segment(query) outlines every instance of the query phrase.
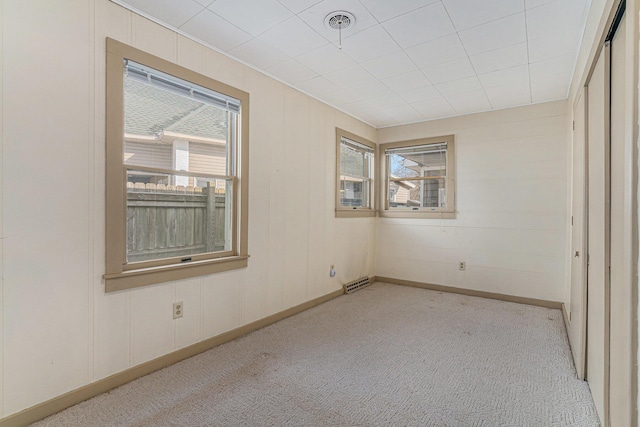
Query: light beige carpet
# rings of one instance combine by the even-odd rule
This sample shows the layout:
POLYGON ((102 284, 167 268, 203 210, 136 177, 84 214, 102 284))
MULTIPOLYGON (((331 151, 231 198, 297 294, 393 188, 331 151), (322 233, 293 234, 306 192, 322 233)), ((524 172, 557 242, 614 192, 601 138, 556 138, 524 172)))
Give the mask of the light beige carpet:
POLYGON ((486 299, 379 283, 352 294, 344 296, 116 389, 43 420, 38 426, 560 426, 598 426, 597 415, 587 384, 576 377, 560 311, 486 299))

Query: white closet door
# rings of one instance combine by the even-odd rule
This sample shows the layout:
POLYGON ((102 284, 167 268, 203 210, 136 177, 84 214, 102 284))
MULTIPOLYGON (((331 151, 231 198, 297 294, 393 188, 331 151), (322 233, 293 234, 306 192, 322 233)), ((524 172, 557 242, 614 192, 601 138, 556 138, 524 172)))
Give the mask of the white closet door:
POLYGON ((632 107, 632 91, 626 89, 629 70, 626 65, 627 51, 627 27, 625 14, 622 19, 611 42, 611 225, 611 297, 610 384, 611 426, 624 426, 632 424, 634 402, 631 401, 632 389, 633 355, 632 344, 633 305, 632 278, 632 231, 631 205, 633 200, 632 189, 632 173, 633 143, 630 137, 628 123, 634 118, 628 114, 632 107))
POLYGON ((570 319, 568 333, 577 374, 580 379, 585 379, 586 309, 587 296, 586 283, 586 208, 585 185, 586 171, 585 167, 586 155, 586 136, 585 103, 586 92, 583 88, 574 103, 573 116, 573 127, 572 158, 573 162, 572 175, 572 205, 571 246, 572 250, 571 257, 571 286, 570 303, 568 307, 570 319))
POLYGON ((610 214, 609 133, 609 48, 607 43, 601 52, 588 85, 588 234, 588 254, 589 258, 587 286, 587 366, 586 375, 602 425, 606 426, 605 420, 608 420, 609 344, 609 221, 610 214))

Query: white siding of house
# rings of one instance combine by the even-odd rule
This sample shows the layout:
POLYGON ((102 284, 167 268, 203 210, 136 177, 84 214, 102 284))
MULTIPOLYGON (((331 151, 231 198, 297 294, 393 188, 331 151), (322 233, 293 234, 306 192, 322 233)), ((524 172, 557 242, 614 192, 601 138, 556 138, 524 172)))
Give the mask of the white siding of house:
POLYGON ((409 189, 406 188, 401 186, 398 186, 395 194, 394 201, 400 204, 406 204, 406 203, 409 199, 409 189))
POLYGON ((169 144, 158 143, 160 144, 152 144, 126 141, 125 144, 125 150, 124 157, 127 162, 135 165, 167 169, 172 169, 172 146, 169 144))
POLYGON ((226 146, 221 144, 210 144, 190 142, 189 147, 189 152, 190 158, 189 169, 191 172, 195 172, 211 174, 226 175, 226 146))

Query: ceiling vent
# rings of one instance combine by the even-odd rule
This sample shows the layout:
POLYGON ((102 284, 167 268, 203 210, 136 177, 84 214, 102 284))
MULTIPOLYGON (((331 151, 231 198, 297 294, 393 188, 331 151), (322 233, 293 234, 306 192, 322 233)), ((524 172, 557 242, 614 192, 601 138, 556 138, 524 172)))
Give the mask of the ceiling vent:
POLYGON ((355 17, 351 13, 344 11, 337 11, 329 14, 325 19, 325 25, 331 28, 336 30, 345 29, 351 25, 355 23, 355 17))
POLYGON ((342 49, 342 30, 352 26, 355 24, 355 19, 354 15, 348 12, 344 11, 336 11, 326 15, 324 23, 329 28, 334 29, 339 31, 339 48, 342 49))

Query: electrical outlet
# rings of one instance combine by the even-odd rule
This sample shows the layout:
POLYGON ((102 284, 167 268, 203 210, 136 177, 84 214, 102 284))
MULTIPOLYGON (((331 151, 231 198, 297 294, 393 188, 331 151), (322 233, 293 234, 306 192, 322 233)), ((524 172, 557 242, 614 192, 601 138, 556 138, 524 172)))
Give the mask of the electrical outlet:
POLYGON ((175 319, 183 317, 183 313, 184 309, 182 300, 178 302, 174 302, 173 305, 173 319, 175 319))
POLYGON ((464 271, 466 268, 466 262, 462 261, 460 261, 459 264, 459 269, 460 271, 464 271))

